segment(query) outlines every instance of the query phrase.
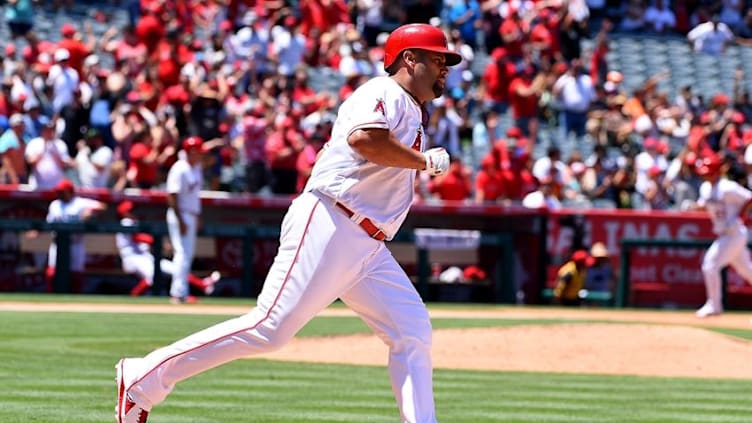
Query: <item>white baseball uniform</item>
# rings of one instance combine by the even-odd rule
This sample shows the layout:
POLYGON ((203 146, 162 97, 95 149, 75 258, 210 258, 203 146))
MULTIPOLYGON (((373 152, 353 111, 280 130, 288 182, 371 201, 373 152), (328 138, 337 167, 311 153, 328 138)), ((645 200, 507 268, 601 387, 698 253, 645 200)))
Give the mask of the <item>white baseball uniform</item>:
MULTIPOLYGON (((48 213, 46 217, 46 222, 76 222, 81 220, 81 216, 84 211, 88 209, 97 208, 100 203, 96 200, 74 196, 68 203, 64 202, 59 199, 52 201, 48 209, 48 213)), ((86 254, 83 236, 79 234, 72 234, 70 238, 71 242, 70 249, 70 256, 71 262, 70 269, 74 272, 80 272, 84 270, 86 254)), ((53 240, 50 245, 48 253, 48 267, 56 267, 57 246, 55 241, 53 240)))
POLYGON ((707 294, 707 303, 697 314, 705 313, 716 314, 722 312, 722 300, 720 270, 728 264, 747 281, 752 283, 752 262, 746 247, 748 239, 748 231, 742 220, 740 214, 748 202, 752 200, 752 192, 735 182, 724 178, 713 183, 706 181, 700 186, 698 204, 705 207, 708 211, 712 220, 714 233, 718 236, 706 252, 702 264, 702 268, 707 294))
POLYGON ((164 400, 177 382, 224 363, 246 356, 280 348, 320 311, 339 298, 362 317, 368 325, 389 347, 389 373, 403 422, 436 422, 432 388, 431 325, 427 310, 411 281, 380 239, 391 239, 405 219, 412 201, 415 170, 379 166, 365 160, 348 145, 347 138, 355 129, 386 128, 404 144, 420 151, 424 149, 422 107, 390 77, 377 77, 358 88, 340 107, 331 138, 314 168, 304 193, 293 201, 282 223, 279 251, 269 272, 255 308, 245 315, 216 325, 155 351, 141 359, 127 359, 121 362, 125 390, 139 406, 147 410, 164 400))
POLYGON ((166 216, 169 237, 174 250, 173 259, 175 269, 170 290, 170 295, 175 298, 186 298, 189 293, 188 278, 195 251, 198 217, 201 211, 200 192, 203 182, 202 170, 201 165, 191 166, 181 153, 180 159, 175 162, 169 170, 166 183, 167 192, 171 194, 177 194, 177 201, 182 219, 188 228, 185 234, 181 234, 179 222, 174 210, 169 207, 166 216))
MULTIPOLYGON (((151 286, 153 285, 154 275, 154 257, 151 252, 151 245, 145 242, 140 242, 130 233, 116 233, 116 245, 118 249, 121 260, 123 271, 130 273, 134 273, 140 278, 144 280, 151 286)), ((176 269, 173 262, 167 259, 160 259, 160 268, 162 272, 172 275, 176 269)), ((130 226, 134 225, 136 221, 130 218, 124 218, 120 221, 123 226, 130 226)))

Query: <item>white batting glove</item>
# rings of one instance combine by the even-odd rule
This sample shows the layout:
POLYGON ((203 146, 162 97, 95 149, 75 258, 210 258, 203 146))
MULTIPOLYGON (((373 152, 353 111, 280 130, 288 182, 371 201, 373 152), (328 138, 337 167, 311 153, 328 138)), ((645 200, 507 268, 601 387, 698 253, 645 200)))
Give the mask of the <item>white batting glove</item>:
POLYGON ((449 170, 450 159, 449 155, 443 147, 436 147, 428 150, 423 153, 426 161, 426 166, 425 171, 432 175, 432 176, 445 174, 449 170))

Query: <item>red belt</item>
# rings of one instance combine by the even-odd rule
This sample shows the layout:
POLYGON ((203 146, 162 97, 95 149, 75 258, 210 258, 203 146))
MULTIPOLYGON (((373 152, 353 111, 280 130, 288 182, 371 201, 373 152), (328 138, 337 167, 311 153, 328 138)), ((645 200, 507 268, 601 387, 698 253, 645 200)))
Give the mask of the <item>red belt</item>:
MULTIPOLYGON (((371 237, 377 240, 382 241, 386 240, 386 235, 368 218, 364 218, 359 222, 359 226, 371 237)), ((336 206, 343 210, 347 216, 351 218, 355 213, 341 203, 336 203, 336 206)))

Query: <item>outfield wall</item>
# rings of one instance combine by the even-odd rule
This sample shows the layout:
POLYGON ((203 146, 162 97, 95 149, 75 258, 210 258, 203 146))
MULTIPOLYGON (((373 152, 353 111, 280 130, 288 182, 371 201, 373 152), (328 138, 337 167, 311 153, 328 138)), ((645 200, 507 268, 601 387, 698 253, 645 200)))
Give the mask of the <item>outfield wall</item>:
MULTIPOLYGON (((400 234, 404 235, 418 228, 430 228, 476 230, 488 234, 510 234, 514 244, 514 290, 518 292, 516 301, 540 304, 542 289, 552 284, 556 269, 574 248, 599 241, 607 244, 615 271, 619 269, 620 240, 626 238, 653 238, 675 240, 711 239, 710 222, 704 213, 616 210, 563 210, 548 213, 514 206, 440 205, 414 205, 400 234)), ((692 306, 702 303, 704 295, 700 266, 703 250, 697 249, 642 248, 634 251, 630 258, 631 305, 665 305, 692 306)), ((204 192, 202 196, 204 225, 246 225, 278 227, 291 199, 204 192)), ((98 219, 108 222, 116 222, 115 204, 125 199, 132 200, 142 221, 163 222, 166 205, 164 192, 128 189, 124 194, 103 190, 80 190, 80 194, 114 205, 98 219)), ((44 250, 44 238, 34 244, 6 231, 0 239, 0 290, 23 289, 31 284, 17 270, 25 250, 44 250)), ((197 267, 217 268, 229 277, 240 277, 244 263, 241 240, 231 238, 205 238, 201 243, 197 267)), ((33 192, 0 186, 0 219, 43 218, 54 193, 33 192)), ((478 264, 488 272, 491 279, 499 272, 510 272, 498 266, 499 254, 495 246, 482 245, 473 251, 430 251, 429 261, 443 266, 478 264)), ((277 249, 276 239, 257 239, 255 243, 253 260, 254 286, 248 291, 255 296, 277 249)), ((118 267, 116 252, 107 235, 102 234, 87 241, 91 246, 87 264, 89 268, 118 267)), ((390 244, 393 253, 411 276, 418 274, 416 246, 402 240, 390 244)), ((729 272, 729 292, 737 297, 730 304, 743 307, 752 306, 752 291, 734 272, 729 272)), ((479 286, 467 300, 495 302, 490 289, 479 286)))

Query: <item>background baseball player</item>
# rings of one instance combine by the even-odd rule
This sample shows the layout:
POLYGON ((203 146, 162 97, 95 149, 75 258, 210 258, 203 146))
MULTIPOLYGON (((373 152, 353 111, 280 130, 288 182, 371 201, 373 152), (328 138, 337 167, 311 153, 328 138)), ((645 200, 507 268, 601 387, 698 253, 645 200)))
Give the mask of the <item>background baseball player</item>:
POLYGON ((700 187, 698 202, 698 208, 707 210, 712 220, 713 231, 718 237, 706 251, 702 264, 702 269, 708 301, 695 313, 699 318, 722 314, 723 309, 722 304, 721 269, 729 265, 748 282, 752 284, 752 261, 747 250, 748 231, 742 220, 747 214, 752 206, 752 192, 735 182, 721 176, 721 159, 714 154, 699 161, 695 171, 705 180, 700 187))
MULTIPOLYGON (((143 233, 117 233, 116 238, 116 243, 121 260, 123 271, 136 274, 139 278, 139 282, 131 291, 131 295, 136 296, 140 295, 153 286, 154 274, 154 257, 150 251, 155 239, 149 234, 143 233)), ((221 276, 218 271, 213 271, 207 278, 201 278, 190 272, 187 276, 189 284, 197 288, 206 295, 210 295, 214 292, 215 284, 219 281, 221 276)), ((135 205, 130 201, 124 201, 118 205, 117 212, 121 218, 120 223, 124 226, 132 226, 136 224, 137 220, 133 210, 135 205)), ((161 271, 172 276, 176 270, 173 262, 164 258, 159 261, 161 271)), ((188 296, 186 301, 195 301, 194 297, 188 296)))
MULTIPOLYGON (((67 179, 62 179, 55 187, 58 198, 49 205, 46 222, 75 222, 87 220, 96 213, 106 209, 106 204, 92 199, 76 196, 73 183, 67 179)), ((86 254, 84 240, 82 234, 72 234, 70 238, 70 252, 71 288, 73 292, 80 292, 83 284, 83 276, 86 254)), ((53 279, 56 271, 57 245, 53 237, 48 253, 48 266, 45 275, 48 291, 52 292, 53 279)))
POLYGON ((446 38, 440 29, 423 23, 398 27, 386 40, 384 65, 389 76, 375 77, 354 91, 340 107, 330 141, 324 148, 303 193, 293 201, 282 223, 279 250, 266 279, 256 307, 247 314, 211 327, 140 358, 125 358, 116 365, 118 392, 117 419, 119 423, 144 423, 152 407, 162 402, 177 382, 227 362, 249 355, 279 348, 320 311, 339 298, 352 308, 389 347, 389 373, 402 422, 435 422, 431 356, 431 326, 428 312, 410 280, 382 241, 393 238, 406 216, 413 199, 416 170, 424 170, 432 175, 444 174, 449 166, 449 156, 443 148, 424 149, 425 103, 443 94, 448 67, 460 63, 461 57, 447 48, 446 38))
POLYGON ((199 215, 201 211, 200 192, 203 185, 202 162, 204 150, 203 141, 200 137, 193 136, 185 139, 182 144, 182 151, 178 159, 169 170, 166 183, 168 208, 166 216, 169 236, 174 251, 173 258, 174 269, 170 291, 171 301, 175 303, 183 303, 189 300, 188 276, 194 256, 199 215))

